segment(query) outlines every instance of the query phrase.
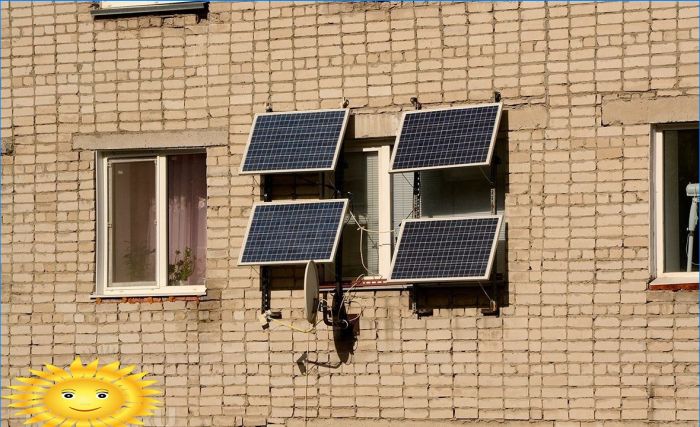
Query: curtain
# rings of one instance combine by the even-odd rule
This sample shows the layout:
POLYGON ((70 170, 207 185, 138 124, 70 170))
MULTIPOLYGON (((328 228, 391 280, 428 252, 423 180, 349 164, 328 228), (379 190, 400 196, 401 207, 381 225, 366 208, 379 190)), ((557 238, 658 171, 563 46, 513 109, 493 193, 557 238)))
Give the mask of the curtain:
POLYGON ((110 173, 111 199, 109 200, 112 229, 110 234, 111 256, 111 279, 108 286, 137 286, 156 281, 156 204, 155 159, 110 162, 110 173))
POLYGON ((207 211, 206 188, 206 154, 184 154, 168 156, 168 262, 170 266, 183 259, 187 250, 191 251, 193 266, 193 271, 186 281, 186 285, 197 285, 204 284, 206 264, 206 215, 207 211))

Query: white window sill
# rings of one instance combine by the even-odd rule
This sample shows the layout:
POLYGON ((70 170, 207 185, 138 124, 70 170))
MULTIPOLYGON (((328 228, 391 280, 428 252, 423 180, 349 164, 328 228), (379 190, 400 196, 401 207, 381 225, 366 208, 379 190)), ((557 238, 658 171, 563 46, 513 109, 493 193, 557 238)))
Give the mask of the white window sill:
POLYGON ((112 290, 100 293, 95 293, 90 295, 91 299, 104 298, 114 298, 137 297, 160 297, 183 296, 202 296, 206 295, 206 286, 181 286, 179 287, 171 287, 164 289, 154 289, 150 290, 146 289, 126 289, 112 290))
POLYGON ((655 291, 687 291, 698 290, 699 277, 697 273, 690 275, 663 277, 657 278, 651 281, 648 286, 648 290, 655 291))
POLYGON ((699 276, 697 272, 690 275, 684 276, 657 277, 649 283, 650 285, 669 284, 682 284, 693 283, 697 284, 699 281, 699 276))

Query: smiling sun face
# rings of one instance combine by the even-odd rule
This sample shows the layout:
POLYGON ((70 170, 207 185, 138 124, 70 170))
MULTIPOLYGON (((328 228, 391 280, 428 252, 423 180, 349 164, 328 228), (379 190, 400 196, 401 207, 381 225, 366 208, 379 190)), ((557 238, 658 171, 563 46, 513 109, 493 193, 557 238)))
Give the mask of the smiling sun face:
POLYGON ((156 382, 141 380, 147 373, 131 374, 134 365, 119 369, 119 361, 98 368, 98 360, 84 366, 79 357, 70 366, 70 373, 51 365, 46 365, 48 372, 31 370, 35 377, 16 379, 26 385, 9 387, 22 393, 2 397, 16 401, 9 406, 24 409, 17 414, 32 416, 25 424, 44 422, 43 427, 64 426, 125 426, 129 424, 143 424, 136 418, 151 415, 158 401, 149 397, 159 392, 146 387, 156 382))
POLYGON ((122 406, 126 400, 125 396, 121 389, 111 383, 97 379, 75 379, 62 382, 55 385, 48 390, 43 398, 43 402, 49 412, 68 418, 84 420, 97 419, 108 417, 116 413, 122 406))

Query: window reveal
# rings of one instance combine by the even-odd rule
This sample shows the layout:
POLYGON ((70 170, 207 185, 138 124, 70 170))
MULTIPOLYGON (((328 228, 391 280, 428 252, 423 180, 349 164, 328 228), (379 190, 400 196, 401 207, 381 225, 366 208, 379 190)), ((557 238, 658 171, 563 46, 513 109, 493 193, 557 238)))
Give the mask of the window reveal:
POLYGON ((206 155, 202 153, 177 153, 179 154, 123 155, 98 154, 98 221, 97 296, 141 295, 200 294, 205 292, 206 252, 206 155))
MULTIPOLYGON (((663 130, 662 157, 663 184, 662 188, 663 230, 663 273, 687 272, 688 217, 691 206, 692 198, 687 195, 686 190, 687 184, 698 183, 698 129, 685 130, 663 130)), ((693 258, 691 265, 692 271, 698 271, 698 251, 694 251, 693 258)))

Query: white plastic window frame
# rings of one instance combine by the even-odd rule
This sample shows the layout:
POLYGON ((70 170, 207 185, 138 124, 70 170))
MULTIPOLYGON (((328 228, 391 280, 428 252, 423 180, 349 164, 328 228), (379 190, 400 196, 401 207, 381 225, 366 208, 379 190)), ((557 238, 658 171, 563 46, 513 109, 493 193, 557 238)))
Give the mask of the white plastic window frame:
POLYGON ((118 297, 188 296, 200 296, 206 294, 206 285, 186 286, 168 286, 167 267, 167 156, 176 152, 140 153, 110 153, 97 151, 95 159, 96 171, 96 216, 97 224, 96 247, 96 288, 92 298, 118 297), (157 206, 156 210, 157 222, 156 254, 157 264, 155 285, 145 284, 141 286, 117 287, 109 286, 109 234, 108 225, 109 203, 109 176, 108 169, 110 161, 148 160, 153 159, 156 163, 156 192, 157 206))
POLYGON ((209 1, 177 0, 157 0, 153 1, 105 1, 99 2, 99 7, 91 9, 90 13, 95 17, 117 17, 131 15, 138 15, 156 13, 162 14, 183 13, 196 13, 206 11, 206 5, 209 1))
POLYGON ((664 236, 664 200, 663 196, 664 180, 664 132, 674 130, 690 130, 699 128, 697 123, 685 123, 683 124, 665 124, 653 125, 651 129, 651 154, 650 158, 651 178, 651 198, 650 213, 651 219, 650 223, 651 227, 650 233, 651 237, 650 260, 651 285, 662 284, 687 283, 698 283, 698 272, 664 272, 665 257, 664 236))
MULTIPOLYGON (((388 279, 391 267, 392 245, 392 233, 388 232, 392 227, 392 220, 391 216, 392 208, 391 203, 392 199, 391 194, 391 177, 389 171, 391 156, 391 146, 387 144, 356 147, 350 147, 345 149, 346 152, 350 152, 377 153, 378 193, 378 228, 380 232, 377 238, 379 248, 378 261, 378 275, 368 275, 363 277, 363 280, 367 280, 388 279)), ((355 256, 359 256, 359 254, 347 254, 344 252, 342 257, 355 256)), ((351 280, 356 278, 343 277, 344 280, 351 280)))

